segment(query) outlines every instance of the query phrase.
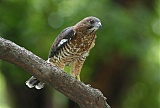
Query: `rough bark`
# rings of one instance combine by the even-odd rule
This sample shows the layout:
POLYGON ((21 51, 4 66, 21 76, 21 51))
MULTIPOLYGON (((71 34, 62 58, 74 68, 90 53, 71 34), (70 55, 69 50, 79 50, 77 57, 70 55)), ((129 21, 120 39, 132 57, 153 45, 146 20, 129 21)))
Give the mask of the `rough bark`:
POLYGON ((78 81, 73 77, 64 72, 57 67, 53 66, 49 64, 45 61, 24 48, 23 48, 8 40, 6 40, 0 37, 0 59, 1 59, 14 64, 20 67, 25 70, 38 79, 53 87, 54 88, 65 95, 69 98, 74 101, 82 108, 109 108, 111 107, 107 104, 106 99, 101 92, 97 89, 90 87, 79 81, 78 81))

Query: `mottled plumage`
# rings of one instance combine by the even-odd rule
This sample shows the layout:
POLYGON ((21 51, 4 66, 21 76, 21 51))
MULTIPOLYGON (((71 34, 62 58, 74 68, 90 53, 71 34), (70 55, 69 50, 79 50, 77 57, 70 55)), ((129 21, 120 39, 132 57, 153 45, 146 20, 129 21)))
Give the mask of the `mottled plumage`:
MULTIPOLYGON (((82 20, 75 25, 67 28, 62 31, 57 37, 54 42, 50 50, 50 51, 47 62, 52 64, 58 67, 63 70, 66 65, 71 65, 71 75, 78 79, 80 82, 80 72, 84 62, 89 53, 90 50, 94 47, 95 43, 96 35, 96 31, 97 29, 102 27, 100 20, 98 18, 94 17, 90 16, 92 17, 87 17, 82 20)), ((41 82, 37 80, 36 79, 35 77, 31 77, 26 83, 26 85, 27 85, 31 88, 35 86, 38 90, 39 89, 43 88, 44 83, 41 82)))

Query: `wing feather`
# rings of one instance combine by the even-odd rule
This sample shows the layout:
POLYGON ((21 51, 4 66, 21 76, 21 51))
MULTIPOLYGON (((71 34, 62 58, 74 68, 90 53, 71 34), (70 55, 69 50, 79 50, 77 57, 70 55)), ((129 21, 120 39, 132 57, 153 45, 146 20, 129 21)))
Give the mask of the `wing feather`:
POLYGON ((75 31, 74 33, 73 27, 69 27, 65 29, 57 36, 57 37, 52 45, 52 46, 50 50, 48 58, 49 57, 50 58, 57 54, 64 45, 73 37, 74 37, 75 31))

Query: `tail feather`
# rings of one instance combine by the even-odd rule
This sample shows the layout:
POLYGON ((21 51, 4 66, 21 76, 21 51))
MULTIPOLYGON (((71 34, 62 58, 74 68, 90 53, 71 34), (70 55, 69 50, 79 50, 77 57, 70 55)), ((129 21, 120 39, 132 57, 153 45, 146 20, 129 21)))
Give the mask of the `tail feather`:
POLYGON ((40 82, 34 87, 37 89, 42 89, 43 88, 45 83, 41 82, 40 82))
POLYGON ((26 81, 26 85, 30 88, 36 87, 34 88, 39 89, 40 89, 44 87, 44 83, 39 81, 40 80, 38 80, 33 76, 28 80, 26 81))

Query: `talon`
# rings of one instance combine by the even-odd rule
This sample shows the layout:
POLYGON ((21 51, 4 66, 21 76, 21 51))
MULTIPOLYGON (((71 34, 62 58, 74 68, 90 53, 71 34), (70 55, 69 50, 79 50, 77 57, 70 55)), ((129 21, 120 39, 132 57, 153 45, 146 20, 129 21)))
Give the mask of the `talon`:
POLYGON ((91 87, 91 85, 90 84, 86 84, 86 86, 91 87))

